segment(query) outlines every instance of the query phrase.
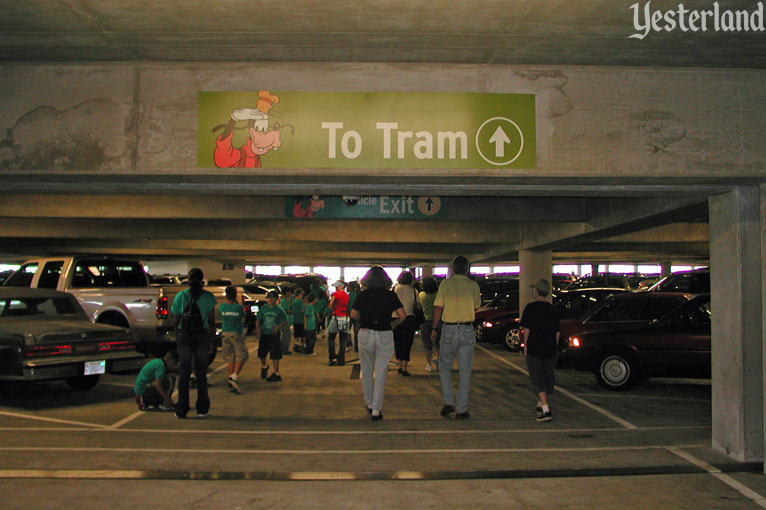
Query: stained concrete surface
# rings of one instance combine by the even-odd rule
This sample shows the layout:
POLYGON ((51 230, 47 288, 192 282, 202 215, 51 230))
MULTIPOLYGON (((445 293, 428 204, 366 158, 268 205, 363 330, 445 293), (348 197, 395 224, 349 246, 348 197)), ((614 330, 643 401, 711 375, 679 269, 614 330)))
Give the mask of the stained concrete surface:
POLYGON ((212 414, 205 419, 176 420, 169 412, 138 413, 130 397, 134 374, 106 377, 89 393, 72 393, 62 383, 0 384, 0 496, 3 508, 161 508, 170 506, 188 508, 442 508, 446 505, 486 508, 757 508, 766 488, 760 465, 738 463, 710 449, 710 381, 650 380, 623 394, 600 389, 591 374, 558 371, 559 393, 553 397, 554 422, 540 424, 534 421, 534 401, 521 356, 482 343, 477 350, 471 398, 471 420, 441 419, 438 375, 425 373, 417 344, 413 350, 412 378, 401 378, 391 367, 382 422, 370 422, 363 409, 353 352, 346 367, 327 367, 322 343, 315 358, 295 354, 283 360, 282 383, 267 383, 258 378, 258 363, 253 357, 242 375, 243 396, 226 392, 223 364, 217 359, 212 368, 212 414))

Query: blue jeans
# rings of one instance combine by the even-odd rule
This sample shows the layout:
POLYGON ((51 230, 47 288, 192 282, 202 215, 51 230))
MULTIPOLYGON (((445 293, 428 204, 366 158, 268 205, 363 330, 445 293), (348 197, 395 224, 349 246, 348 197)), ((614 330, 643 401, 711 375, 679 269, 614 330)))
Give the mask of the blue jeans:
POLYGON ((207 372, 209 361, 209 340, 206 332, 203 338, 193 338, 178 342, 177 349, 179 361, 178 400, 176 408, 176 414, 185 417, 189 410, 189 381, 193 366, 197 381, 197 398, 195 407, 197 414, 207 414, 210 406, 207 383, 207 372))
POLYGON ((442 386, 444 405, 454 405, 457 413, 463 413, 467 411, 468 405, 472 367, 476 340, 472 324, 448 324, 444 323, 441 330, 441 336, 439 344, 439 374, 442 386), (459 379, 456 402, 452 391, 451 374, 453 363, 457 356, 459 367, 459 379))

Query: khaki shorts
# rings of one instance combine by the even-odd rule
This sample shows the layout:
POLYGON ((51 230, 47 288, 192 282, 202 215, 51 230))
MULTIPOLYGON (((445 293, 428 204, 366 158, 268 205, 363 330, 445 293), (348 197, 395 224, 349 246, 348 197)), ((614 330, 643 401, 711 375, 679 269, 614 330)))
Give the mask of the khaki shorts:
POLYGON ((245 336, 243 333, 229 332, 222 332, 222 352, 224 360, 229 363, 238 362, 244 362, 248 360, 249 354, 245 342, 245 336))

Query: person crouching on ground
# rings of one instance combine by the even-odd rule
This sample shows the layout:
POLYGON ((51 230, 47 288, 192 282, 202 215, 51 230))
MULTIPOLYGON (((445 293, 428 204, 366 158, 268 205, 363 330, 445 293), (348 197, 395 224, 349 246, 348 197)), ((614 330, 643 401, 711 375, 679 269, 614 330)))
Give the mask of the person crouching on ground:
POLYGON ((245 336, 243 330, 243 321, 245 317, 245 312, 243 306, 237 303, 237 287, 228 285, 225 290, 226 302, 219 304, 219 313, 222 323, 222 352, 224 359, 227 363, 228 373, 227 385, 230 392, 241 395, 241 390, 238 383, 238 379, 242 369, 249 356, 245 341, 245 336))
POLYGON ((258 356, 261 362, 261 379, 265 379, 269 382, 276 382, 281 381, 280 368, 280 361, 282 358, 282 353, 280 337, 280 330, 287 322, 287 316, 280 306, 277 305, 279 294, 273 290, 268 292, 266 296, 267 304, 261 307, 257 315, 256 322, 256 335, 259 339, 258 352, 258 356), (273 372, 267 379, 268 367, 266 356, 269 355, 273 366, 273 372))
POLYGON ((157 358, 150 361, 143 366, 138 375, 134 386, 135 400, 139 410, 146 411, 151 407, 157 407, 164 411, 174 410, 174 405, 171 397, 176 381, 175 375, 168 373, 178 368, 178 354, 174 351, 168 351, 162 359, 157 358))
POLYGON ((359 293, 352 307, 351 317, 360 319, 359 344, 359 353, 362 376, 363 395, 366 407, 373 421, 381 420, 383 416, 381 411, 383 403, 389 363, 394 352, 393 329, 407 319, 401 302, 393 291, 389 290, 392 283, 382 266, 373 266, 360 281, 366 289, 359 293), (396 314, 396 319, 392 319, 392 314, 396 314))

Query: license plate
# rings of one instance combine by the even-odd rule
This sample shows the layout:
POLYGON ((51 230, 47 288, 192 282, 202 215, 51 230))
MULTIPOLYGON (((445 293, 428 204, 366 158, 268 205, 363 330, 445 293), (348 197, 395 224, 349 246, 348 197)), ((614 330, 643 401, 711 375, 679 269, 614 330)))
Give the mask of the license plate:
POLYGON ((84 367, 84 375, 88 375, 105 374, 106 362, 104 359, 99 361, 91 361, 85 362, 84 367))

